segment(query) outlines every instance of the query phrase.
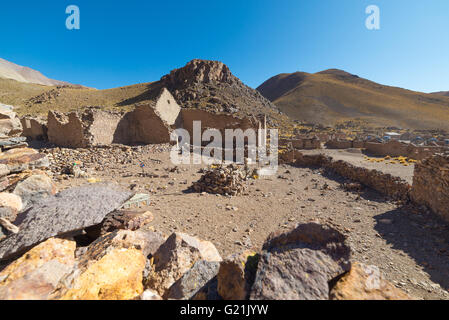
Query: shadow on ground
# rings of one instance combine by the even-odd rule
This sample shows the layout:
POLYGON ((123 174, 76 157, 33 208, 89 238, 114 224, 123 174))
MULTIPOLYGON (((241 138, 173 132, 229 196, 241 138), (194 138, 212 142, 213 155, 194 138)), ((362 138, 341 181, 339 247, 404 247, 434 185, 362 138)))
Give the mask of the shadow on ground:
POLYGON ((395 249, 401 250, 415 260, 430 276, 432 281, 439 284, 444 290, 449 290, 449 224, 433 214, 424 212, 413 206, 407 205, 374 217, 376 221, 375 230, 395 249))

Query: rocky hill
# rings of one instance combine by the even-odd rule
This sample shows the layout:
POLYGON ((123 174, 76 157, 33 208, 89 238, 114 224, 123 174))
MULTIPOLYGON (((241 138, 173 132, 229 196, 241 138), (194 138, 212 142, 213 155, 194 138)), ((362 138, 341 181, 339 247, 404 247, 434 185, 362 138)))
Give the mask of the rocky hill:
POLYGON ((275 104, 284 112, 292 118, 325 125, 333 125, 355 119, 361 120, 368 126, 396 126, 414 129, 449 129, 449 98, 441 95, 416 92, 399 88, 382 85, 359 77, 341 70, 332 69, 313 74, 299 72, 288 74, 280 74, 268 80, 256 89, 275 104))
POLYGON ((247 86, 234 76, 226 65, 217 61, 193 60, 183 67, 172 71, 158 81, 104 90, 98 90, 84 87, 62 86, 48 87, 6 79, 0 79, 0 102, 16 106, 16 111, 21 115, 46 115, 51 110, 65 112, 82 109, 92 106, 100 106, 102 109, 128 111, 137 105, 154 99, 163 87, 168 88, 182 108, 196 108, 222 114, 230 114, 237 117, 248 116, 262 117, 266 114, 270 124, 280 123, 284 126, 290 126, 291 122, 289 118, 281 113, 277 107, 257 91, 247 86))

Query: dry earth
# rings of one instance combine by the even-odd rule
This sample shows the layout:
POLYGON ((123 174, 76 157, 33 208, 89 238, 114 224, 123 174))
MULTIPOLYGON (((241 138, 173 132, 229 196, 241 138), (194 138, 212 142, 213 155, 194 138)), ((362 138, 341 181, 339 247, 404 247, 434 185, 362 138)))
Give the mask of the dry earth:
MULTIPOLYGON (((74 161, 81 154, 96 154, 91 165, 84 163, 91 175, 103 181, 114 181, 127 188, 151 194, 152 204, 148 209, 154 214, 153 226, 167 235, 174 231, 181 231, 214 242, 223 257, 244 247, 260 248, 269 233, 284 228, 292 227, 297 223, 316 221, 332 225, 348 236, 353 252, 353 260, 379 266, 388 279, 415 297, 422 299, 449 299, 449 269, 449 226, 423 210, 390 202, 378 193, 368 190, 360 194, 350 193, 340 188, 341 179, 326 173, 319 169, 299 168, 284 165, 280 167, 277 176, 248 181, 248 187, 245 195, 233 197, 194 193, 188 190, 192 183, 200 178, 201 165, 183 165, 176 168, 170 163, 167 147, 148 146, 129 149, 125 148, 112 156, 110 152, 89 150, 65 151, 69 156, 62 156, 55 162, 74 161), (142 177, 141 162, 145 163, 144 174, 148 177, 142 177)), ((55 175, 58 187, 62 188, 87 183, 86 179, 55 175)))

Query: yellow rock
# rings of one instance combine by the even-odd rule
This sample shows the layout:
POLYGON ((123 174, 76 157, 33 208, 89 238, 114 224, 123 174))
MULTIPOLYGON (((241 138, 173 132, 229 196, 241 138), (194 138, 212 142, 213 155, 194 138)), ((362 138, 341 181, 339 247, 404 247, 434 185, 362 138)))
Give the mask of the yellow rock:
POLYGON ((354 263, 351 268, 351 270, 340 279, 332 289, 330 293, 330 299, 333 300, 411 300, 413 298, 394 286, 386 280, 384 278, 376 266, 369 266, 359 263, 354 263))
POLYGON ((47 299, 50 294, 55 288, 62 277, 71 271, 75 261, 74 253, 76 248, 76 243, 73 241, 55 238, 51 238, 35 247, 5 268, 0 274, 0 300, 14 300, 47 299))
POLYGON ((72 279, 67 287, 64 281, 55 293, 54 298, 62 300, 126 300, 137 299, 143 292, 143 288, 142 279, 145 266, 145 258, 141 251, 136 249, 114 248, 97 261, 92 261, 86 266, 80 270, 74 272, 65 279, 72 279))

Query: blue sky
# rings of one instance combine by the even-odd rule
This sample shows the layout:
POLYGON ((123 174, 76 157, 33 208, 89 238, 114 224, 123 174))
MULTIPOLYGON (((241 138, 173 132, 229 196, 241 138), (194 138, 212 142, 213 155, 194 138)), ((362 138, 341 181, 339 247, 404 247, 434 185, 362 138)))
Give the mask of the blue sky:
POLYGON ((150 0, 104 1, 85 0, 36 1, 3 1, 0 7, 0 57, 38 70, 49 77, 102 89, 158 80, 163 75, 195 58, 219 60, 227 64, 233 73, 248 85, 255 87, 276 74, 299 71, 316 72, 331 68, 339 68, 377 82, 427 92, 449 90, 449 0, 412 1, 398 0, 225 0, 156 1, 150 0), (81 13, 81 29, 69 31, 65 28, 66 7, 73 4, 79 6, 81 13), (373 4, 380 8, 381 29, 373 31, 365 28, 365 7, 373 4))

